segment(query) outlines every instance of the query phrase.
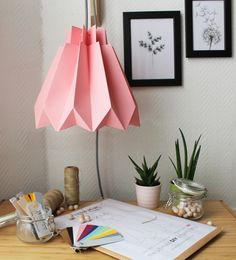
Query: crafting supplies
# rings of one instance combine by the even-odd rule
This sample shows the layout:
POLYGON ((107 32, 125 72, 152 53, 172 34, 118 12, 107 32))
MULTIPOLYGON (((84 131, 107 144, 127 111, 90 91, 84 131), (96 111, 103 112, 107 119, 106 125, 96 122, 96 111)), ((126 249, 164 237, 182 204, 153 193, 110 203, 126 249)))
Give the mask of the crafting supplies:
POLYGON ((27 205, 28 202, 24 196, 18 197, 17 195, 18 200, 17 198, 17 204, 20 206, 24 213, 24 215, 29 215, 30 213, 28 212, 27 205))
POLYGON ((17 201, 18 201, 16 197, 13 197, 9 199, 9 200, 16 210, 17 214, 20 216, 26 215, 25 214, 24 210, 20 207, 20 206, 17 201))
POLYGON ((30 202, 27 204, 27 208, 30 214, 31 219, 35 221, 34 222, 33 224, 37 233, 37 235, 40 239, 41 238, 45 236, 50 235, 51 232, 50 231, 48 228, 46 221, 42 221, 46 218, 46 213, 43 209, 42 205, 41 204, 34 201, 35 202, 30 202))
POLYGON ((65 201, 68 206, 74 205, 78 205, 79 203, 79 170, 77 167, 71 166, 69 166, 64 169, 64 187, 65 197, 65 201))
POLYGON ((101 226, 85 224, 85 225, 69 227, 61 230, 60 234, 66 242, 70 244, 74 249, 86 249, 89 247, 99 246, 102 245, 118 242, 123 240, 124 238, 118 231, 109 227, 105 226, 101 226))
POLYGON ((19 192, 18 195, 17 193, 15 197, 18 199, 21 199, 19 198, 24 197, 24 193, 23 192, 19 192))
POLYGON ((80 215, 79 214, 78 220, 80 224, 86 223, 85 222, 85 217, 83 213, 80 215))
POLYGON ((69 220, 73 220, 74 218, 73 214, 69 214, 68 217, 69 220))
POLYGON ((51 214, 51 210, 47 209, 44 213, 44 217, 42 218, 38 217, 38 220, 34 220, 28 216, 24 216, 20 218, 17 219, 16 226, 16 234, 18 238, 24 242, 31 243, 43 243, 51 239, 55 234, 55 227, 53 215, 51 214))
POLYGON ((65 211, 64 207, 60 207, 56 212, 56 215, 59 215, 65 211))
POLYGON ((75 210, 74 209, 73 205, 69 205, 71 206, 68 206, 68 210, 73 211, 71 210, 75 210))
POLYGON ((56 189, 51 189, 53 190, 50 190, 46 193, 43 196, 43 201, 44 205, 50 208, 51 208, 52 212, 55 212, 61 205, 64 201, 64 197, 61 191, 56 189))
POLYGON ((39 243, 44 242, 48 240, 54 236, 55 227, 54 220, 52 213, 50 208, 45 208, 43 202, 43 198, 42 194, 38 192, 34 192, 26 194, 19 192, 16 196, 11 198, 10 201, 16 210, 16 233, 18 238, 25 242, 35 243, 33 242, 39 243))
POLYGON ((79 215, 78 218, 79 223, 82 224, 88 222, 92 220, 90 216, 87 214, 82 213, 82 214, 79 215))
POLYGON ((71 246, 73 246, 74 241, 73 236, 73 228, 71 227, 67 227, 69 228, 62 229, 60 232, 60 234, 64 240, 66 242, 71 246))
POLYGON ((73 229, 73 227, 68 227, 64 229, 61 229, 59 233, 65 241, 66 242, 71 246, 73 246, 74 242, 73 229))
POLYGON ((167 208, 171 206, 173 213, 180 217, 187 218, 194 220, 198 219, 202 217, 204 213, 203 200, 206 197, 207 193, 207 189, 202 185, 198 183, 189 180, 178 178, 176 178, 171 181, 170 188, 169 199, 167 203, 166 204, 167 208))
POLYGON ((78 206, 80 205, 76 204, 73 206, 74 210, 76 210, 80 207, 78 206))

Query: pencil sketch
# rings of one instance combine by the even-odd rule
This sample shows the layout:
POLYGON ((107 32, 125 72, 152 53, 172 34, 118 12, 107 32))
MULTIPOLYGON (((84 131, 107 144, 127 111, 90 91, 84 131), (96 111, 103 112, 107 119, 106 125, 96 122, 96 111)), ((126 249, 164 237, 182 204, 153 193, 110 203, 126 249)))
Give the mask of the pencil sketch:
POLYGON ((141 40, 139 41, 139 45, 141 48, 145 48, 150 54, 151 52, 152 58, 152 67, 153 65, 153 59, 154 55, 156 55, 164 49, 165 45, 164 43, 161 43, 162 39, 162 36, 158 36, 154 37, 152 33, 149 31, 147 31, 147 36, 148 40, 147 41, 141 40))
POLYGON ((204 1, 198 1, 195 6, 195 12, 194 14, 196 18, 197 18, 199 23, 202 23, 202 31, 201 40, 207 45, 209 50, 212 50, 213 45, 215 45, 219 44, 222 40, 222 34, 221 29, 217 21, 220 14, 214 7, 214 3, 213 2, 210 6, 205 4, 204 1))
POLYGON ((131 59, 126 61, 129 62, 131 77, 135 84, 141 84, 147 86, 146 80, 149 80, 151 85, 169 84, 168 80, 175 80, 176 76, 180 76, 177 72, 179 67, 175 65, 179 63, 178 53, 176 51, 176 46, 180 40, 180 35, 175 35, 175 31, 178 24, 179 14, 175 17, 175 13, 169 12, 165 13, 165 15, 162 13, 156 12, 157 14, 149 19, 136 19, 132 18, 130 24, 130 43, 128 43, 129 50, 128 54, 131 59))

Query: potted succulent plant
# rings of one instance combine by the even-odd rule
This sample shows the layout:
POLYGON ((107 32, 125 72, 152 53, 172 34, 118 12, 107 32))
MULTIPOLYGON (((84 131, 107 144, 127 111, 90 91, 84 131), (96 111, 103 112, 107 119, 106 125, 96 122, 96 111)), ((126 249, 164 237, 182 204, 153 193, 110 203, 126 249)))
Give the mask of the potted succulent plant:
POLYGON ((157 208, 159 206, 160 202, 160 194, 161 188, 160 177, 156 176, 158 175, 157 169, 159 161, 161 157, 161 154, 151 167, 148 167, 145 157, 144 155, 143 159, 143 163, 140 167, 129 155, 129 158, 135 167, 135 169, 137 172, 140 178, 135 177, 136 182, 135 186, 136 188, 136 192, 137 202, 139 206, 151 209, 157 208))
MULTIPOLYGON (((199 137, 194 143, 194 144, 191 156, 189 158, 187 145, 185 137, 181 129, 179 129, 181 136, 183 144, 184 156, 184 160, 181 160, 181 156, 179 144, 179 140, 177 139, 175 143, 176 161, 176 165, 170 157, 169 158, 173 166, 178 177, 179 178, 183 178, 192 181, 194 178, 198 161, 201 149, 201 145, 199 145, 199 142, 201 138, 201 134, 199 137)), ((172 183, 170 189, 174 189, 172 183)))

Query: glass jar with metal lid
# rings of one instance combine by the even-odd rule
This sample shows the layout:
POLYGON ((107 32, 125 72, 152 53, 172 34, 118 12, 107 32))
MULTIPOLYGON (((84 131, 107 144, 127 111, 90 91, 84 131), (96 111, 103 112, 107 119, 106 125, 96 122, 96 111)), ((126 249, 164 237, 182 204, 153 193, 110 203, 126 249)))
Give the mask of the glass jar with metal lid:
POLYGON ((38 218, 36 219, 38 220, 33 219, 27 215, 20 215, 15 212, 2 216, 0 216, 0 228, 8 225, 9 224, 16 222, 16 234, 19 239, 24 242, 31 243, 43 243, 49 240, 53 237, 55 237, 58 233, 55 226, 54 217, 50 208, 45 208, 44 214, 38 218))
POLYGON ((204 213, 203 200, 206 197, 207 193, 207 189, 202 185, 198 183, 189 180, 177 178, 171 181, 170 188, 169 199, 166 206, 171 207, 171 208, 174 214, 180 217, 187 218, 193 220, 194 220, 198 219, 202 217, 204 213))
POLYGON ((44 214, 45 215, 40 217, 36 220, 35 220, 28 216, 24 216, 18 217, 17 221, 16 222, 16 234, 19 239, 24 242, 31 243, 42 243, 46 242, 52 238, 53 237, 57 235, 56 229, 54 221, 54 217, 51 210, 52 209, 46 208, 44 214))

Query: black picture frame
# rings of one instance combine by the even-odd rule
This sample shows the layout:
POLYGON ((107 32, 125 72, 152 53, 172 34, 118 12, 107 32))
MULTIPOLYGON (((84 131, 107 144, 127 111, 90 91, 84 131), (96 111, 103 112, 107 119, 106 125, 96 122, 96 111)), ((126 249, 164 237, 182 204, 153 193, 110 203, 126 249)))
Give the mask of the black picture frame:
POLYGON ((186 57, 232 57, 232 33, 231 10, 231 0, 185 0, 185 10, 186 40, 186 57))
POLYGON ((180 11, 149 11, 145 12, 124 12, 123 15, 124 50, 124 64, 126 76, 131 86, 180 86, 182 83, 182 72, 181 39, 180 11))

